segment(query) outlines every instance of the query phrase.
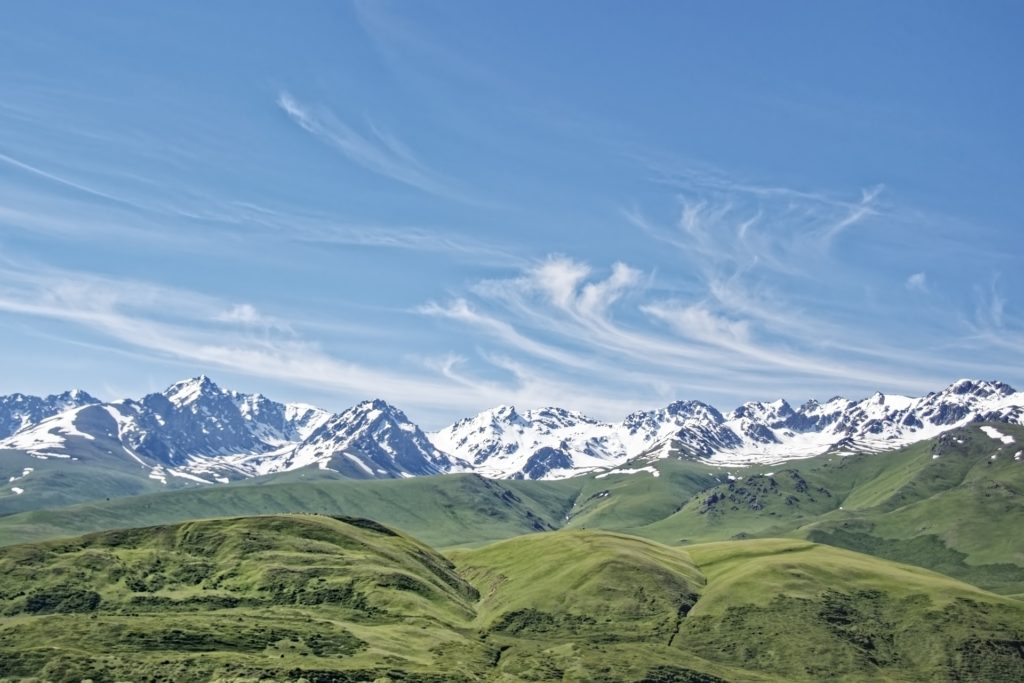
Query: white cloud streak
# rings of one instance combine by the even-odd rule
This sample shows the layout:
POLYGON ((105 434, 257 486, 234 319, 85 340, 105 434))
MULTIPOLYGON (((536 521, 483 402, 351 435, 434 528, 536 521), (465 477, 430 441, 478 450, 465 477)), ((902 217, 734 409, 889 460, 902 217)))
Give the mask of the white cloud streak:
POLYGON ((0 153, 0 162, 25 176, 46 181, 50 187, 34 188, 18 182, 0 190, 0 225, 32 233, 93 240, 105 238, 153 241, 172 248, 215 250, 225 245, 225 238, 261 238, 313 245, 352 246, 443 254, 461 261, 483 264, 525 263, 514 247, 487 242, 451 229, 409 225, 391 225, 359 221, 290 207, 270 206, 250 201, 213 197, 185 187, 156 202, 126 188, 111 189, 87 184, 0 153))
MULTIPOLYGON (((570 397, 579 388, 536 373, 513 373, 509 381, 484 378, 458 371, 458 359, 453 356, 437 362, 421 358, 418 366, 402 367, 398 362, 379 367, 340 359, 294 333, 290 322, 267 316, 250 304, 229 302, 192 291, 162 286, 142 281, 119 280, 86 273, 36 266, 29 269, 1 260, 0 265, 0 313, 61 321, 103 335, 114 343, 161 358, 180 360, 215 370, 220 369, 246 376, 267 378, 288 384, 324 390, 354 401, 376 395, 405 407, 417 408, 426 419, 447 419, 501 403, 544 404, 559 396, 570 397), (558 395, 547 393, 553 387, 560 387, 558 395)), ((582 408, 622 415, 636 405, 636 400, 595 395, 572 402, 582 408)))
POLYGON ((298 101, 289 92, 281 91, 276 101, 277 106, 297 125, 320 140, 339 151, 352 162, 375 173, 431 194, 451 199, 465 199, 462 194, 449 179, 422 163, 406 145, 389 133, 383 132, 371 123, 367 135, 361 134, 326 109, 312 107, 298 101))

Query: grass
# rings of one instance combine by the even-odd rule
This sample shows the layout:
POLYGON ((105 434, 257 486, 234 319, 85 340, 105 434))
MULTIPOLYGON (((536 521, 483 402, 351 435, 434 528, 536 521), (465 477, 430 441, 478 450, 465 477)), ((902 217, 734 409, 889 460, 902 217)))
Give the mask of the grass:
POLYGON ((1024 604, 932 572, 840 549, 794 540, 772 539, 704 544, 686 547, 687 553, 709 582, 680 630, 679 641, 698 656, 723 658, 737 665, 772 673, 788 680, 877 680, 881 681, 946 680, 1012 681, 1024 674, 1021 633, 1024 604))
POLYGON ((531 534, 477 548, 452 550, 445 556, 414 539, 368 520, 310 514, 203 520, 0 548, 0 680, 93 681, 469 681, 632 681, 638 683, 741 681, 801 681, 1020 680, 1024 673, 1024 604, 937 574, 845 550, 792 539, 730 541, 677 548, 619 533, 578 530, 531 534))
POLYGON ((149 470, 139 467, 137 471, 125 468, 121 463, 113 467, 107 461, 71 462, 53 457, 42 459, 17 450, 0 450, 0 480, 6 484, 0 489, 0 516, 33 510, 67 506, 95 499, 100 493, 102 498, 116 498, 163 491, 167 488, 149 477, 149 470), (22 489, 23 493, 15 493, 14 487, 22 489))
POLYGON ((677 628, 677 616, 692 607, 705 580, 698 570, 677 550, 648 541, 618 534, 573 531, 530 535, 493 544, 477 550, 459 552, 452 555, 464 577, 479 588, 483 596, 478 606, 478 626, 497 633, 542 636, 550 632, 566 633, 589 642, 600 642, 610 623, 633 640, 669 640, 677 628))
POLYGON ((350 480, 296 482, 194 489, 93 502, 52 510, 37 510, 0 519, 0 545, 129 526, 164 524, 211 516, 258 515, 301 512, 368 517, 413 533, 436 546, 478 544, 526 533, 557 528, 575 498, 575 490, 557 482, 491 481, 477 475, 455 475, 401 480, 354 481, 350 480))
POLYGON ((1024 527, 1024 462, 1012 457, 1024 445, 1024 428, 999 424, 1000 432, 1016 437, 1013 445, 996 443, 975 426, 948 433, 937 441, 918 445, 901 453, 889 471, 852 489, 843 508, 791 531, 793 535, 931 568, 1002 593, 1024 593, 1024 545, 1018 530, 1024 527))
POLYGON ((374 523, 309 515, 212 520, 161 527, 99 533, 73 540, 11 547, 0 556, 0 602, 4 616, 0 636, 0 670, 13 677, 34 676, 48 680, 208 680, 220 676, 256 680, 266 675, 287 680, 292 670, 349 671, 356 681, 386 675, 391 665, 423 673, 442 671, 456 681, 465 662, 446 661, 437 646, 480 648, 458 628, 472 617, 477 591, 458 576, 450 562, 422 544, 374 523))

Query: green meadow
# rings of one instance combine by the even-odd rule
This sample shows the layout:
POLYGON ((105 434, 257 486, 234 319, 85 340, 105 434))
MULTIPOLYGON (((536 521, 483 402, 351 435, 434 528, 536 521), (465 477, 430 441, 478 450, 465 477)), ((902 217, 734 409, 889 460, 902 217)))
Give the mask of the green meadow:
MULTIPOLYGON (((126 496, 0 516, 0 673, 11 681, 491 681, 1024 681, 1024 546, 1018 531, 1024 523, 1024 466, 1012 449, 970 426, 890 454, 838 455, 728 471, 670 458, 652 463, 658 472, 583 476, 559 481, 494 481, 470 474, 383 481, 351 481, 314 469, 233 485, 126 496)), ((1000 428, 1024 444, 1024 428, 1000 428)))

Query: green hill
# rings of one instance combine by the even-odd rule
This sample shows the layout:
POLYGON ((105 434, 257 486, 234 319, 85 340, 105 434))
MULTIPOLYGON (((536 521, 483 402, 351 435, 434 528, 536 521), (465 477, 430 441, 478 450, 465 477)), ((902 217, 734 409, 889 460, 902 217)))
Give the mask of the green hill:
POLYGON ((825 456, 778 466, 732 470, 738 478, 705 489, 683 503, 676 513, 648 524, 623 530, 675 545, 738 538, 793 536, 925 567, 998 592, 1012 594, 1024 592, 1024 537, 1018 530, 1024 528, 1024 461, 1014 458, 1024 440, 1024 428, 1000 424, 1001 432, 1015 437, 1015 443, 1004 444, 990 438, 977 426, 966 427, 894 452, 845 456, 825 456))
POLYGON ((456 575, 450 563, 425 546, 373 522, 312 516, 209 520, 173 526, 98 533, 69 541, 10 547, 0 554, 0 591, 4 615, 0 632, 0 668, 9 678, 30 677, 56 681, 105 680, 207 681, 218 677, 230 680, 294 680, 291 671, 334 671, 341 660, 351 676, 320 680, 373 680, 395 665, 410 671, 441 672, 433 680, 459 680, 459 668, 473 664, 472 658, 456 661, 440 653, 446 646, 458 649, 468 640, 457 627, 473 617, 474 589, 456 575))
POLYGON ((1024 604, 921 569, 799 540, 732 541, 675 548, 613 532, 570 531, 530 534, 480 548, 452 551, 447 558, 417 541, 370 520, 309 515, 214 519, 0 548, 0 670, 4 680, 93 681, 518 681, 626 681, 649 683, 684 681, 809 681, 1020 680, 1024 673, 1024 604))
MULTIPOLYGON (((125 467, 124 462, 117 462, 100 448, 87 445, 82 448, 91 454, 87 461, 75 462, 71 468, 65 460, 54 456, 34 457, 24 451, 0 449, 0 481, 8 482, 0 491, 0 516, 33 510, 67 506, 91 500, 129 496, 167 491, 167 487, 149 476, 151 469, 141 467, 135 468, 125 467)), ((171 480, 169 484, 188 484, 185 480, 171 480)))
POLYGON ((574 499, 576 484, 491 480, 475 475, 467 474, 397 480, 297 480, 280 483, 233 485, 136 496, 0 517, 0 545, 58 537, 99 530, 170 523, 215 516, 243 516, 305 512, 374 518, 439 546, 477 544, 536 531, 550 530, 560 526, 574 499))
POLYGON ((928 568, 1003 594, 1024 594, 1024 543, 1016 530, 1024 527, 1024 461, 1014 458, 1024 440, 1024 428, 999 424, 1000 431, 1016 438, 1013 445, 991 439, 977 426, 965 427, 894 452, 845 456, 829 455, 779 465, 724 469, 673 459, 660 460, 635 473, 595 474, 558 481, 492 481, 472 474, 382 481, 357 481, 325 478, 320 471, 301 470, 272 478, 223 486, 141 495, 0 517, 0 544, 33 541, 104 529, 174 523, 202 517, 308 512, 373 518, 443 548, 474 546, 527 533, 560 529, 599 529, 619 531, 673 545, 748 538, 783 537, 803 538, 928 568))
POLYGON ((761 540, 705 544, 687 548, 687 552, 707 578, 709 585, 681 628, 680 638, 698 655, 722 658, 741 666, 782 674, 788 680, 1011 681, 1024 674, 1022 604, 932 572, 826 546, 787 540, 761 540))

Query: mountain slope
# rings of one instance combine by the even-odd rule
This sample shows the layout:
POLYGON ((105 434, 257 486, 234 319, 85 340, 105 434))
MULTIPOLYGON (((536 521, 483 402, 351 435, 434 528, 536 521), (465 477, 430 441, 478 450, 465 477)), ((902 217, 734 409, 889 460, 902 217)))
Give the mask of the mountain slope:
POLYGON ((455 461, 432 444, 425 435, 403 412, 381 400, 374 400, 361 403, 329 419, 309 435, 291 454, 288 469, 316 463, 323 467, 342 472, 355 478, 396 477, 419 476, 437 474, 455 469, 457 465, 455 461))
POLYGON ((735 538, 792 535, 929 568, 1000 593, 1024 593, 1024 544, 1016 530, 1024 526, 1024 457, 1017 459, 1024 440, 1024 427, 988 424, 958 428, 930 441, 918 443, 892 453, 849 456, 822 456, 789 465, 732 470, 731 479, 707 488, 686 501, 672 514, 643 526, 627 527, 627 531, 673 544, 735 538))
POLYGON ((0 545, 131 526, 176 523, 201 517, 274 514, 305 512, 374 518, 404 531, 413 530, 417 536, 436 546, 478 544, 521 534, 558 528, 577 494, 573 482, 536 482, 494 481, 470 474, 364 481, 343 479, 320 480, 321 471, 313 468, 310 479, 297 478, 287 483, 244 483, 221 487, 180 490, 87 503, 51 510, 39 510, 0 517, 0 545))
POLYGON ((786 540, 723 542, 685 548, 686 553, 708 580, 700 599, 682 622, 676 643, 696 655, 775 675, 785 680, 1012 681, 1024 675, 1022 602, 994 595, 935 573, 831 547, 786 540))

